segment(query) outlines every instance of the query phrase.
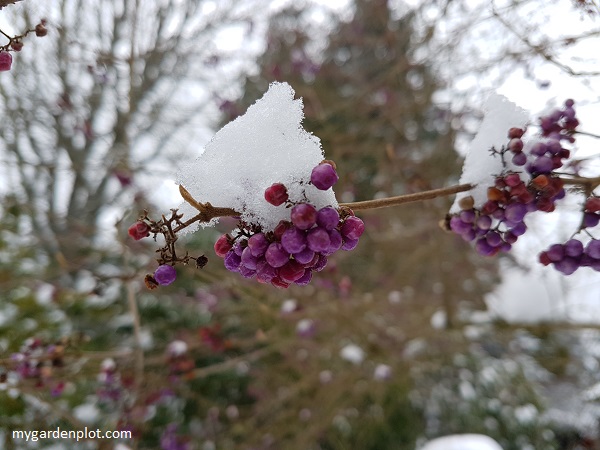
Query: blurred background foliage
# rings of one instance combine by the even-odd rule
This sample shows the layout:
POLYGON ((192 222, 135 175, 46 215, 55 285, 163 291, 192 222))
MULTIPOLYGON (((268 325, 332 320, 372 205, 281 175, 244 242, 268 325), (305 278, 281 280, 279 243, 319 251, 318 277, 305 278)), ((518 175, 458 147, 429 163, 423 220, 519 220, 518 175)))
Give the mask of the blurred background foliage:
MULTIPOLYGON (((2 158, 5 165, 0 224, 0 447, 33 448, 11 438, 11 430, 96 427, 132 431, 135 439, 122 444, 139 449, 413 449, 430 437, 473 431, 494 437, 505 449, 576 448, 586 442, 576 427, 547 419, 552 384, 591 385, 597 378, 577 334, 540 326, 522 330, 488 320, 483 299, 499 281, 497 262, 484 259, 439 226, 452 201, 446 198, 361 214, 368 228, 356 251, 337 255, 309 286, 284 291, 246 281, 225 271, 211 251, 215 238, 234 224, 229 220, 185 239, 190 254, 207 254, 211 261, 205 269, 179 268, 177 283, 150 292, 143 285, 143 274, 153 271, 153 244, 125 239, 127 227, 145 207, 153 218, 161 214, 147 197, 148 182, 166 175, 161 169, 181 156, 176 149, 195 137, 197 124, 211 115, 208 100, 217 99, 223 124, 235 118, 266 91, 271 81, 287 81, 304 101, 306 129, 320 138, 327 157, 336 161, 341 180, 335 188, 340 201, 357 201, 442 187, 457 182, 462 161, 454 149, 457 114, 432 101, 435 93, 446 86, 433 69, 430 45, 436 30, 421 25, 419 8, 397 12, 384 0, 355 0, 351 18, 336 20, 325 41, 315 39, 319 34, 308 6, 286 8, 269 17, 265 48, 252 71, 242 79, 239 99, 218 97, 213 75, 241 57, 218 50, 214 43, 220 28, 241 27, 250 39, 254 31, 251 10, 261 2, 216 3, 190 0, 175 2, 95 1, 86 3, 61 0, 48 23, 54 27, 47 40, 26 45, 0 83, 2 158), (172 342, 185 341, 188 350, 178 352, 172 342), (35 358, 34 368, 18 359, 35 358), (196 89, 204 94, 185 95, 196 89)), ((37 20, 31 10, 14 8, 14 26, 37 20)), ((61 443, 67 448, 114 448, 115 442, 61 443)), ((56 445, 52 440, 36 443, 41 447, 56 445)))

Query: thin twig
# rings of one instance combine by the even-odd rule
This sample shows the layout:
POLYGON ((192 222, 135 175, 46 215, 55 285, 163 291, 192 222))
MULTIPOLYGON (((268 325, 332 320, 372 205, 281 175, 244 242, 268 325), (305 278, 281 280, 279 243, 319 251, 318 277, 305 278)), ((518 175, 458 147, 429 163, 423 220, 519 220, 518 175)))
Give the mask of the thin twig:
POLYGON ((339 206, 348 207, 355 211, 360 210, 375 209, 399 205, 447 196, 473 189, 475 187, 470 184, 463 184, 437 189, 422 192, 391 197, 351 203, 343 203, 339 206))

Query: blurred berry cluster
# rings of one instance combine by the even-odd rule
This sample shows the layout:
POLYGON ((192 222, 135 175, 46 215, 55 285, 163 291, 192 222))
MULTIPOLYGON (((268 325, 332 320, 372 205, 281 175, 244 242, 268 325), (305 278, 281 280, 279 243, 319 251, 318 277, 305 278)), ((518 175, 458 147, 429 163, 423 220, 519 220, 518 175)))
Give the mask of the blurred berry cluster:
MULTIPOLYGON (((571 144, 575 142, 574 134, 579 124, 575 113, 573 100, 567 100, 563 106, 540 118, 539 133, 526 143, 522 139, 526 130, 519 128, 511 128, 508 133, 508 143, 499 150, 491 149, 493 156, 502 158, 504 170, 496 176, 494 185, 487 188, 487 201, 481 205, 475 205, 472 197, 463 197, 459 203, 461 211, 447 218, 447 227, 465 240, 474 242, 475 248, 481 255, 490 256, 510 250, 512 246, 527 229, 524 219, 530 212, 554 212, 556 201, 565 197, 564 181, 556 172, 570 156, 570 150, 564 147, 565 142, 571 144), (509 168, 505 158, 510 155, 513 165, 525 170, 516 170, 509 168)), ((565 244, 555 244, 540 255, 540 261, 545 265, 552 263, 556 269, 565 274, 572 274, 578 267, 588 266, 600 271, 600 242, 592 238, 586 247, 579 240, 571 239, 565 244)), ((600 221, 600 200, 591 194, 585 203, 581 230, 596 226, 600 221)))
POLYGON ((12 36, 12 37, 2 31, 2 34, 9 39, 8 43, 0 47, 0 71, 9 71, 11 68, 13 59, 10 51, 18 52, 22 50, 24 44, 23 39, 30 33, 34 33, 39 37, 47 36, 46 20, 43 19, 32 29, 26 31, 20 35, 12 36))

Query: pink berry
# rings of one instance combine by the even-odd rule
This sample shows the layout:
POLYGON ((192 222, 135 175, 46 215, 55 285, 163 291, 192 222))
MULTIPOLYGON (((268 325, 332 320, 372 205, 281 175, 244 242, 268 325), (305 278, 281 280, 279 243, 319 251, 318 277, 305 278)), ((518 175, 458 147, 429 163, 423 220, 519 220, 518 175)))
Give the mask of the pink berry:
POLYGON ((278 206, 286 202, 289 198, 288 194, 287 189, 283 184, 279 183, 275 183, 265 190, 264 196, 266 201, 274 206, 278 206))
POLYGON ((2 51, 1 53, 0 51, 0 71, 7 71, 11 69, 12 61, 12 55, 6 51, 2 51))
POLYGON ((131 237, 137 241, 150 235, 150 226, 144 222, 138 221, 129 227, 128 233, 131 237))
POLYGON ((228 252, 232 249, 232 244, 229 238, 229 236, 225 235, 223 235, 215 242, 214 247, 215 253, 220 257, 224 258, 228 252))

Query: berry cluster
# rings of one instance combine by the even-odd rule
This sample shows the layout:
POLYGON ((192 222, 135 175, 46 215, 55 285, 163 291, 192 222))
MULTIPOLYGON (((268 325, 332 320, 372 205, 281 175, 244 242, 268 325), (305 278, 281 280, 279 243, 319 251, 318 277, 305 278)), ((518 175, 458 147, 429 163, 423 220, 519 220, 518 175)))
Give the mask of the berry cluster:
MULTIPOLYGON (((539 255, 539 261, 546 266, 552 264, 555 269, 566 275, 573 274, 579 267, 589 267, 596 271, 600 271, 600 240, 592 238, 585 246, 579 239, 572 238, 563 244, 553 244, 539 255)), ((584 204, 583 217, 579 232, 580 231, 596 227, 600 222, 600 198, 595 196, 590 196, 584 204)))
POLYGON ((108 403, 120 401, 124 393, 124 388, 122 384, 122 381, 115 362, 112 358, 107 358, 102 361, 99 373, 97 377, 98 386, 97 393, 99 399, 103 402, 108 403))
POLYGON ((22 34, 12 37, 3 32, 1 33, 10 39, 7 45, 0 46, 0 71, 7 71, 11 70, 13 58, 9 51, 13 51, 18 52, 22 50, 24 44, 23 39, 30 33, 35 33, 39 37, 47 36, 46 20, 44 19, 34 27, 36 28, 28 30, 22 34))
POLYGON ((48 344, 37 338, 28 338, 23 344, 18 353, 11 354, 11 360, 13 364, 12 370, 23 380, 31 380, 35 382, 36 387, 49 386, 52 395, 57 396, 61 394, 65 387, 64 381, 54 380, 55 370, 63 366, 64 353, 65 349, 68 344, 68 340, 62 340, 53 344, 48 344))
POLYGON ((166 353, 167 363, 169 367, 169 379, 172 383, 181 377, 191 376, 195 366, 194 360, 190 356, 188 353, 188 346, 184 341, 178 340, 174 340, 167 346, 166 353))
MULTIPOLYGON (((311 280, 313 272, 322 270, 327 265, 327 257, 339 250, 353 250, 364 230, 364 223, 348 208, 336 209, 330 206, 319 209, 307 202, 293 203, 289 201, 286 186, 277 182, 265 190, 265 200, 275 206, 285 205, 291 209, 290 220, 282 220, 273 231, 263 232, 257 225, 241 223, 234 238, 228 234, 222 235, 215 244, 214 248, 217 255, 224 258, 225 267, 232 272, 238 272, 246 278, 255 278, 262 283, 270 283, 276 287, 287 288, 293 283, 306 286, 311 280)), ((337 182, 338 178, 334 165, 331 161, 325 161, 312 170, 310 183, 320 190, 327 190, 337 182)))
POLYGON ((473 197, 464 197, 459 203, 461 210, 458 214, 448 217, 447 225, 449 229, 458 234, 467 241, 475 241, 475 249, 484 256, 492 256, 502 251, 507 251, 527 229, 524 219, 527 214, 535 211, 552 212, 555 208, 555 202, 565 196, 564 183, 554 171, 563 166, 563 160, 570 156, 570 151, 562 146, 563 141, 574 142, 573 132, 579 123, 575 117, 572 100, 567 100, 563 108, 554 111, 540 119, 540 135, 527 146, 522 140, 525 130, 520 128, 511 128, 508 133, 509 142, 499 150, 491 149, 493 156, 501 156, 504 168, 503 172, 496 177, 494 186, 489 187, 487 191, 487 201, 478 207, 474 204, 473 197), (512 163, 518 167, 524 167, 525 171, 516 171, 508 168, 505 159, 508 153, 512 154, 512 163))

